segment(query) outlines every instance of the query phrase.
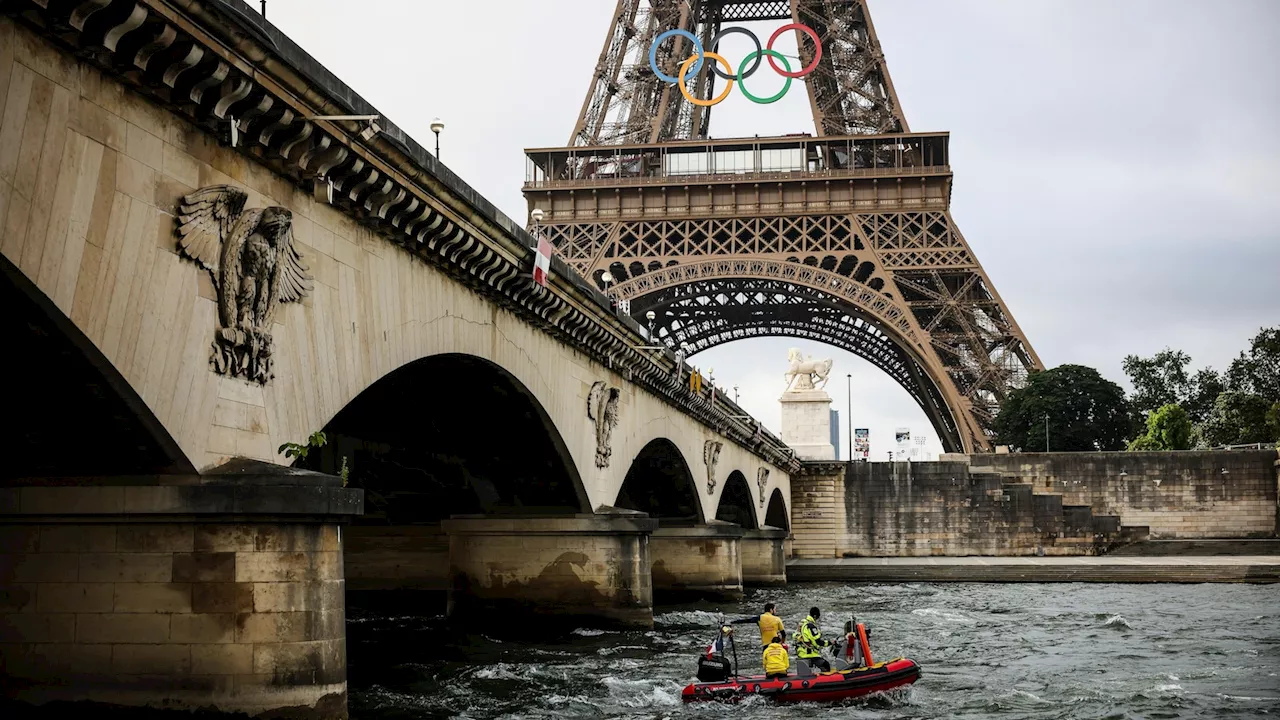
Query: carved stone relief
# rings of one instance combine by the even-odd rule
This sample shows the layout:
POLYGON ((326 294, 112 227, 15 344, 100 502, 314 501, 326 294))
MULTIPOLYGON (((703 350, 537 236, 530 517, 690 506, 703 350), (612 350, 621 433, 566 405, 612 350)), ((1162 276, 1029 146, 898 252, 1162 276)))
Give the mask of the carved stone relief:
POLYGON ((215 334, 210 361, 215 372, 264 384, 272 378, 272 325, 273 314, 280 303, 299 302, 311 291, 314 282, 293 241, 290 210, 280 207, 244 210, 247 193, 229 185, 208 186, 182 198, 177 219, 178 251, 210 273, 217 293, 219 327, 215 334))
POLYGON ((595 463, 598 468, 608 468, 611 454, 611 434, 617 423, 617 410, 620 394, 619 388, 609 387, 602 381, 598 381, 593 384, 589 394, 587 410, 588 418, 593 421, 596 433, 596 448, 595 463))
POLYGON ((759 495, 759 507, 764 508, 766 500, 766 488, 770 471, 768 468, 760 467, 757 473, 757 483, 759 495))
POLYGON ((704 462, 706 466, 707 480, 707 491, 709 495, 713 494, 717 484, 716 475, 716 469, 721 451, 723 447, 723 442, 709 440, 704 443, 704 462))

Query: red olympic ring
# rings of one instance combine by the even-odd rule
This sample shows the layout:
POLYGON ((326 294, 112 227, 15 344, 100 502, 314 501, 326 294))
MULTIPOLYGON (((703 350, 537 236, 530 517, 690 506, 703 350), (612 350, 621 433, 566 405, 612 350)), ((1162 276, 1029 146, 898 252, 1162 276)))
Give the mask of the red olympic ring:
POLYGON ((821 40, 814 30, 800 23, 792 23, 778 28, 772 35, 767 44, 766 48, 772 51, 774 42, 787 30, 799 30, 810 36, 815 43, 816 53, 811 63, 806 67, 795 73, 785 71, 780 68, 772 55, 768 55, 768 62, 777 73, 788 78, 801 78, 811 73, 818 65, 822 57, 823 50, 821 40))

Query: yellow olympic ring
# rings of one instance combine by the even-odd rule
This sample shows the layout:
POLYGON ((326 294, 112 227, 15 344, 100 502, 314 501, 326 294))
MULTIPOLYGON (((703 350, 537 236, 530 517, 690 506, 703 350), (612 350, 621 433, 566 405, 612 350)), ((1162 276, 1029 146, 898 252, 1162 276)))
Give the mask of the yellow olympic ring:
MULTIPOLYGON (((723 92, 718 96, 710 100, 701 100, 694 98, 688 90, 685 78, 691 65, 700 58, 696 54, 691 56, 682 63, 678 76, 679 89, 686 100, 697 106, 704 107, 714 106, 725 100, 732 90, 734 82, 732 80, 728 81, 723 92)), ((724 57, 714 52, 705 52, 705 57, 722 63, 731 75, 733 69, 724 57)))

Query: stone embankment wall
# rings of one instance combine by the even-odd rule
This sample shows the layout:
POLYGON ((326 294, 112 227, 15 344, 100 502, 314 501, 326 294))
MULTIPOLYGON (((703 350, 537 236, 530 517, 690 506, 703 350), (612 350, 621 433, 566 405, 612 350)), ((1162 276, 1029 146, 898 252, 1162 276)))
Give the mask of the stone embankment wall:
POLYGON ((1273 450, 1246 451, 997 454, 970 456, 971 471, 997 472, 1008 480, 1032 485, 1035 492, 1062 495, 1064 505, 1089 507, 1095 514, 1118 515, 1125 526, 1147 526, 1152 539, 1238 538, 1274 537, 1277 532, 1277 453, 1273 450))
POLYGON ((793 557, 812 558, 852 556, 1079 555, 1102 554, 1120 545, 1146 538, 1232 538, 1275 537, 1277 530, 1277 462, 1275 452, 1106 453, 946 456, 942 463, 807 463, 804 472, 793 480, 793 557))

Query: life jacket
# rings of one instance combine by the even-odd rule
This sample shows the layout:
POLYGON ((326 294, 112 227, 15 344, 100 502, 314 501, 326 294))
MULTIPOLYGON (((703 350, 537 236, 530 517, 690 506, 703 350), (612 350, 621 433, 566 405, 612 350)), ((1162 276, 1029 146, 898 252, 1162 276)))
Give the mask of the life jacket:
POLYGON ((777 643, 773 643, 764 649, 762 658, 765 674, 786 673, 789 669, 789 656, 786 647, 777 643))
POLYGON ((797 643, 797 656, 805 659, 821 657, 821 648, 826 647, 829 643, 821 637, 821 633, 813 616, 808 616, 801 623, 797 631, 794 635, 797 643))
POLYGON ((785 633, 785 627, 783 621, 777 616, 771 613, 764 613, 759 618, 758 624, 761 634, 761 642, 762 646, 766 646, 772 643, 774 639, 777 635, 785 633))

